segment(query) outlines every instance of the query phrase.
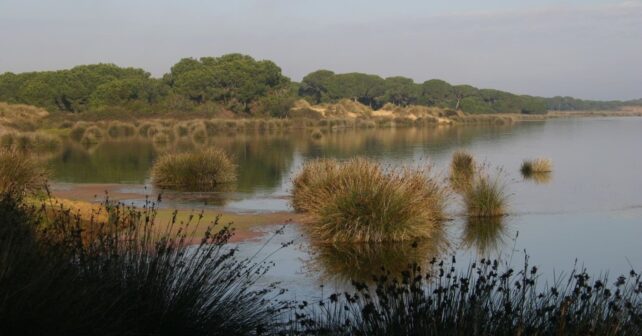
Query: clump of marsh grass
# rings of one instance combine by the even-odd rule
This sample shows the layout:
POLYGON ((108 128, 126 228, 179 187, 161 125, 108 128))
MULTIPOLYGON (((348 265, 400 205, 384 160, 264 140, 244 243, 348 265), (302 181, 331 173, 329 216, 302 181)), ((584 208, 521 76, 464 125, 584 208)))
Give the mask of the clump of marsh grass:
POLYGON ((533 160, 524 160, 521 166, 520 170, 523 176, 528 178, 534 174, 539 173, 548 173, 552 172, 552 160, 543 158, 538 158, 533 160))
POLYGON ((109 125, 107 129, 107 133, 110 137, 114 138, 125 137, 133 137, 136 133, 136 126, 122 122, 116 121, 112 121, 109 125))
POLYGON ((0 197, 8 194, 20 198, 26 194, 35 194, 41 191, 46 187, 47 177, 47 172, 31 155, 15 149, 0 149, 0 197))
POLYGON ((355 281, 353 293, 334 293, 310 306, 305 302, 297 307, 290 324, 290 334, 325 335, 510 335, 638 335, 642 329, 642 278, 635 270, 611 283, 606 276, 593 278, 583 269, 574 269, 566 276, 556 278, 552 284, 541 284, 539 268, 529 266, 527 257, 522 268, 516 270, 495 260, 483 259, 460 270, 453 257, 452 262, 433 260, 427 269, 414 264, 399 274, 386 273, 377 277, 375 285, 355 281))
POLYGON ((453 155, 450 166, 450 182, 454 190, 459 191, 463 191, 470 187, 475 173, 476 167, 474 158, 469 152, 462 150, 458 150, 453 155))
POLYGON ((274 285, 258 287, 257 282, 268 269, 267 263, 237 258, 237 249, 227 244, 234 229, 215 220, 207 224, 201 215, 190 216, 186 223, 179 223, 174 216, 169 223, 161 223, 156 217, 156 205, 149 203, 141 210, 107 202, 102 209, 109 214, 109 221, 95 222, 96 215, 87 223, 72 211, 61 209, 49 212, 48 207, 32 208, 11 197, 2 197, 0 204, 0 261, 0 335, 32 335, 49 334, 72 335, 173 335, 177 334, 204 335, 239 335, 272 334, 282 303, 275 299, 274 285), (202 237, 193 237, 200 225, 208 225, 202 237), (85 230, 88 224, 94 230, 85 230))
POLYGON ((496 176, 492 177, 483 172, 479 172, 474 178, 470 187, 464 191, 463 196, 467 211, 468 217, 485 217, 502 216, 506 214, 508 197, 505 190, 505 186, 501 178, 501 170, 496 176))
POLYGON ((7 149, 14 149, 27 152, 31 151, 38 152, 52 152, 61 148, 62 142, 59 137, 38 131, 39 132, 26 132, 14 133, 14 132, 2 134, 0 137, 0 147, 7 149))
POLYGON ((308 231, 316 242, 375 242, 411 240, 431 237, 444 216, 445 192, 432 178, 426 176, 424 171, 407 169, 385 170, 377 163, 363 158, 356 158, 341 164, 333 160, 315 160, 307 163, 300 174, 294 179, 293 206, 297 211, 305 213, 308 231))
POLYGON ((84 133, 80 142, 83 144, 88 145, 96 144, 102 141, 104 134, 103 130, 97 126, 92 126, 88 128, 87 128, 84 133))
POLYGON ((319 130, 314 130, 311 134, 311 138, 315 140, 319 140, 323 138, 323 133, 319 130))
POLYGON ((81 141, 84 135, 87 128, 86 124, 82 122, 79 122, 75 124, 74 125, 70 131, 69 136, 73 141, 79 142, 81 141))
POLYGON ((216 190, 222 186, 236 181, 236 166, 224 151, 213 148, 202 151, 176 154, 170 153, 161 156, 154 164, 151 174, 153 183, 158 187, 171 189, 195 191, 211 191, 216 190))

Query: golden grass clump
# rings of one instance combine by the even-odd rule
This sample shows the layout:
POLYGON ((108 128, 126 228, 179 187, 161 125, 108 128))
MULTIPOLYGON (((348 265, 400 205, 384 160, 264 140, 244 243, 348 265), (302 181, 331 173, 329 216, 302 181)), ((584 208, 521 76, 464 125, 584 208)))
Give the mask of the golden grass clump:
POLYGON ((179 190, 194 191, 213 191, 226 184, 231 183, 236 181, 236 166, 223 150, 211 148, 206 150, 197 152, 173 154, 171 153, 161 156, 155 163, 152 169, 151 175, 153 183, 159 187, 179 190))
POLYGON ((469 187, 472 182, 476 170, 474 157, 469 152, 462 150, 458 150, 453 155, 450 167, 450 181, 454 190, 459 191, 463 191, 469 187))
POLYGON ((109 124, 107 131, 108 135, 113 138, 126 137, 133 137, 136 133, 136 128, 133 124, 129 124, 122 122, 114 121, 109 124))
POLYGON ((62 144, 61 139, 57 136, 37 131, 39 132, 23 132, 17 133, 13 132, 0 135, 0 147, 7 149, 13 149, 21 151, 30 151, 42 153, 43 152, 52 152, 61 148, 62 144))
POLYGON ((104 135, 103 130, 97 126, 92 126, 88 128, 87 128, 84 133, 80 142, 85 145, 96 144, 100 142, 103 139, 104 135))
POLYGON ((356 158, 341 164, 333 160, 315 160, 307 163, 300 174, 294 179, 293 204, 295 210, 305 213, 308 231, 316 242, 370 242, 401 241, 431 237, 444 216, 445 192, 432 178, 427 177, 423 171, 407 169, 385 170, 377 163, 363 158, 356 158))
POLYGON ((467 209, 467 213, 469 217, 487 217, 502 216, 506 214, 508 197, 505 191, 505 186, 500 178, 501 173, 498 173, 497 176, 492 178, 485 174, 480 172, 473 180, 472 184, 465 191, 463 195, 465 205, 467 209))
POLYGON ((319 130, 317 129, 313 131, 312 130, 311 137, 314 140, 319 140, 323 138, 323 133, 319 130))
POLYGON ((550 159, 542 158, 538 158, 533 160, 524 160, 520 170, 523 176, 527 178, 532 176, 533 174, 542 173, 550 173, 552 170, 552 162, 550 159))
POLYGON ((34 194, 44 189, 47 181, 47 172, 32 156, 23 152, 13 149, 0 149, 0 197, 6 194, 10 194, 14 196, 20 197, 26 194, 34 194))

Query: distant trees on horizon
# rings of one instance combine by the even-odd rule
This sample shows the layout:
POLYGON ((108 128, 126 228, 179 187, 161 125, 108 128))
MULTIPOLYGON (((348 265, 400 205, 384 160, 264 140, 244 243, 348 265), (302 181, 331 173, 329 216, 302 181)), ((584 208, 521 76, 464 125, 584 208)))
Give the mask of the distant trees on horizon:
POLYGON ((399 106, 418 105, 460 109, 467 113, 509 113, 542 114, 549 110, 581 110, 614 109, 627 104, 642 105, 642 100, 629 102, 611 101, 589 101, 566 97, 545 98, 522 95, 491 89, 479 89, 469 85, 452 85, 442 80, 432 79, 419 84, 408 78, 399 76, 384 78, 377 75, 358 73, 337 74, 328 70, 319 70, 306 75, 300 83, 292 82, 273 61, 265 60, 256 60, 250 56, 239 54, 228 54, 219 57, 185 58, 173 65, 170 72, 159 78, 154 78, 142 69, 105 64, 83 65, 66 70, 0 74, 0 101, 33 105, 45 108, 52 112, 77 113, 88 111, 101 111, 116 107, 136 112, 157 111, 227 110, 239 115, 285 117, 295 100, 303 98, 314 104, 336 102, 342 99, 350 99, 377 109, 389 103, 399 106))

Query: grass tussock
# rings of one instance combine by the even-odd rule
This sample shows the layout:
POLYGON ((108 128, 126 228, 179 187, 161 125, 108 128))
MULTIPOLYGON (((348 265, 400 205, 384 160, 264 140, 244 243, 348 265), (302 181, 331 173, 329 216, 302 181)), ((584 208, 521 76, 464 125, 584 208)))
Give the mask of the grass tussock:
POLYGON ((431 237, 444 216, 445 192, 432 178, 426 176, 425 172, 411 169, 385 170, 377 163, 360 157, 343 163, 332 160, 315 160, 307 163, 294 181, 293 206, 297 211, 305 213, 307 222, 307 228, 315 242, 375 242, 412 240, 431 237))
POLYGON ((35 152, 39 153, 54 152, 58 150, 62 147, 62 140, 57 136, 45 133, 40 131, 34 132, 13 132, 2 134, 0 137, 0 147, 7 149, 13 149, 26 152, 35 152))
POLYGON ((171 189, 195 191, 211 191, 216 190, 222 186, 236 181, 236 166, 223 150, 211 148, 203 151, 175 154, 171 153, 161 156, 154 164, 151 174, 153 183, 158 187, 171 189))
POLYGON ((523 176, 527 178, 535 174, 544 174, 552 172, 552 162, 550 159, 542 158, 538 158, 533 160, 524 160, 521 166, 520 170, 523 176))
POLYGON ((122 122, 116 121, 112 121, 109 125, 107 129, 107 134, 112 138, 131 137, 136 135, 136 128, 133 124, 129 123, 122 122))
POLYGON ((507 213, 507 208, 508 196, 505 190, 505 186, 501 179, 501 171, 494 178, 482 172, 479 172, 475 177, 470 187, 465 190, 463 194, 464 201, 467 211, 468 217, 487 217, 502 216, 507 213))
POLYGON ((104 133, 102 129, 97 126, 89 126, 85 131, 80 142, 85 145, 91 145, 99 143, 103 140, 104 136, 104 133))
POLYGON ((469 152, 463 150, 459 150, 454 153, 451 161, 449 170, 450 174, 450 180, 453 190, 462 191, 470 187, 476 171, 476 166, 474 158, 469 152))
POLYGON ((46 187, 47 179, 47 172, 31 155, 14 149, 0 149, 0 196, 9 195, 20 198, 26 194, 35 194, 41 191, 46 187))

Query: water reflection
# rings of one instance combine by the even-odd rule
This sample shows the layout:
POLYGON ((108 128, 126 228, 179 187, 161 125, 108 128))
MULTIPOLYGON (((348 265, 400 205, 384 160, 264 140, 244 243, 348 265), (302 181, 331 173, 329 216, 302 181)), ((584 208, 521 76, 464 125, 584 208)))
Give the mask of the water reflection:
MULTIPOLYGON (((183 152, 201 149, 210 146, 220 147, 229 153, 235 160, 238 166, 238 177, 237 190, 244 193, 273 192, 287 184, 286 176, 291 170, 296 158, 333 157, 341 159, 363 156, 392 161, 411 161, 423 157, 433 157, 452 148, 464 146, 477 138, 490 139, 512 134, 509 127, 466 127, 436 127, 391 129, 339 130, 328 132, 319 139, 312 139, 309 130, 294 130, 290 132, 238 133, 231 135, 209 137, 200 142, 188 137, 181 137, 167 143, 156 143, 151 140, 142 138, 129 138, 125 140, 107 139, 103 142, 89 147, 70 142, 66 143, 60 154, 49 161, 55 182, 90 183, 143 183, 148 179, 153 160, 164 152, 183 152)), ((533 128, 540 124, 518 126, 522 128, 533 128)))
POLYGON ((509 231, 506 223, 507 217, 503 216, 493 216, 489 217, 469 217, 467 218, 462 231, 462 247, 466 249, 475 249, 479 256, 488 257, 495 253, 499 252, 509 238, 509 231))
POLYGON ((548 172, 536 172, 526 175, 523 174, 523 178, 526 180, 534 182, 536 184, 547 184, 551 182, 552 180, 552 173, 548 172))
POLYGON ((349 281, 354 280, 364 282, 371 282, 373 277, 388 272, 395 274, 407 270, 409 265, 416 264, 424 266, 434 258, 438 259, 446 254, 450 246, 447 238, 445 229, 442 227, 436 231, 434 236, 430 239, 404 242, 384 243, 360 243, 310 244, 312 258, 307 265, 310 271, 322 274, 321 279, 328 280, 349 281))

